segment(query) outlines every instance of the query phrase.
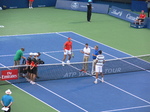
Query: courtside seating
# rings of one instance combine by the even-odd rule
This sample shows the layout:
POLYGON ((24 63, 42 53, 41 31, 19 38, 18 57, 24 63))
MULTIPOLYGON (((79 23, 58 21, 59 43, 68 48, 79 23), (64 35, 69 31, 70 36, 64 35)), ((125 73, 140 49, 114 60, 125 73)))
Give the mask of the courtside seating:
POLYGON ((147 18, 145 18, 144 22, 141 23, 141 25, 133 23, 130 23, 130 27, 141 29, 142 28, 146 28, 147 26, 147 18))

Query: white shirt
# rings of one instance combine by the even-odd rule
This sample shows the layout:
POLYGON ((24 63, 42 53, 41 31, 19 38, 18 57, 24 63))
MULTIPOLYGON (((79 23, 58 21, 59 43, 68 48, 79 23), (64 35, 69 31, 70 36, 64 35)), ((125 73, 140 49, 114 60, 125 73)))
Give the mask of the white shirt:
POLYGON ((96 61, 97 59, 98 61, 96 64, 96 65, 101 66, 103 66, 104 61, 104 57, 101 53, 101 55, 97 55, 96 61))
POLYGON ((86 54, 85 53, 90 53, 91 51, 89 47, 88 48, 84 47, 83 51, 84 53, 84 56, 88 56, 90 55, 86 54))

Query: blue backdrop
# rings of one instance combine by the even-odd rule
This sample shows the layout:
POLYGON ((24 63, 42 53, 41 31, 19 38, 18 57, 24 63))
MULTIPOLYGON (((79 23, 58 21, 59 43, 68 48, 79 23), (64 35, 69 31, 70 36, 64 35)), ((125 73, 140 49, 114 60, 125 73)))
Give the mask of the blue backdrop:
MULTIPOLYGON (((27 8, 28 6, 28 0, 0 0, 0 8, 2 5, 6 5, 8 9, 9 8, 27 8)), ((143 11, 147 12, 147 5, 145 1, 142 1, 132 0, 131 6, 131 10, 134 11, 138 11, 145 10, 143 11)), ((33 4, 33 7, 44 7, 55 6, 57 0, 35 0, 33 4)), ((61 1, 71 1, 69 2, 74 1, 86 2, 89 0, 58 0, 61 1)), ((94 4, 95 1, 96 0, 92 0, 94 4)), ((109 5, 109 1, 108 4, 106 5, 109 5)), ((119 7, 122 8, 124 7, 119 7)), ((99 2, 98 4, 100 4, 99 2)))
MULTIPOLYGON (((0 6, 4 5, 8 7, 6 8, 27 8, 28 6, 28 2, 29 4, 28 0, 0 0, 0 6)), ((33 3, 33 7, 44 7, 55 6, 56 2, 56 0, 35 0, 33 3)))
POLYGON ((136 11, 140 12, 142 10, 146 11, 145 12, 149 11, 147 9, 147 3, 144 1, 142 1, 132 0, 132 2, 131 6, 132 4, 131 9, 132 11, 136 11))
MULTIPOLYGON (((83 11, 87 11, 87 2, 83 2, 73 1, 61 0, 57 0, 56 6, 55 7, 57 8, 70 10, 83 11)), ((101 4, 92 3, 92 12, 98 13, 102 13, 107 14, 109 9, 109 5, 101 4)))

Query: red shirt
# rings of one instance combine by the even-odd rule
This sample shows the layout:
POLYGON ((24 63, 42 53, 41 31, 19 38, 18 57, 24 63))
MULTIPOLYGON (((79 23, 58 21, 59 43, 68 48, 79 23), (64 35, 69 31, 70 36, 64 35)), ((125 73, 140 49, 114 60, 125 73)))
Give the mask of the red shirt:
POLYGON ((30 2, 34 2, 34 0, 29 0, 30 2))
POLYGON ((64 43, 64 47, 65 45, 64 49, 69 50, 73 49, 72 48, 72 41, 68 41, 64 43))
POLYGON ((31 63, 32 68, 33 67, 37 67, 37 66, 36 62, 35 64, 33 60, 31 63))
POLYGON ((147 16, 145 14, 140 14, 139 18, 143 19, 147 16))

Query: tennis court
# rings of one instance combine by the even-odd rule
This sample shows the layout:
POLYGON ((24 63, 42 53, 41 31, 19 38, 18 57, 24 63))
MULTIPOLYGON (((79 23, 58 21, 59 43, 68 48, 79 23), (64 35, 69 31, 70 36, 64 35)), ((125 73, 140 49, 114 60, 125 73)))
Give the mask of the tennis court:
MULTIPOLYGON (((35 98, 49 107, 53 109, 49 111, 72 112, 118 112, 122 111, 129 112, 149 112, 150 108, 150 100, 149 96, 150 92, 149 85, 150 84, 149 80, 150 76, 149 77, 150 71, 148 70, 143 70, 138 72, 116 73, 118 74, 105 75, 105 82, 103 83, 99 82, 98 84, 93 84, 94 76, 87 77, 73 78, 57 80, 41 81, 37 82, 33 85, 29 83, 18 83, 12 84, 16 87, 35 98)), ((1 67, 8 66, 13 66, 13 60, 14 52, 19 48, 23 46, 25 49, 24 56, 28 56, 30 52, 40 52, 43 54, 39 57, 46 62, 44 64, 50 64, 61 63, 63 56, 63 52, 62 48, 63 44, 67 39, 69 37, 71 37, 73 42, 73 50, 75 57, 71 59, 71 62, 82 62, 83 58, 83 54, 80 53, 80 49, 81 51, 87 42, 92 50, 91 53, 94 51, 93 46, 98 45, 100 49, 102 49, 106 60, 130 57, 132 57, 132 55, 123 52, 91 39, 90 39, 83 35, 70 31, 67 32, 60 32, 48 33, 34 34, 2 36, 0 37, 2 42, 1 45, 3 46, 0 53, 0 63, 1 67), (16 42, 18 43, 16 46, 16 42)), ((129 63, 126 66, 125 64, 126 70, 130 69, 131 62, 135 68, 144 68, 142 64, 143 60, 137 59, 139 63, 135 63, 131 60, 124 63, 129 63)), ((60 75, 64 74, 67 69, 59 65, 57 66, 60 67, 56 69, 56 73, 50 74, 51 75, 60 75), (60 68, 61 72, 57 72, 60 68)), ((44 77, 49 73, 40 75, 39 73, 40 78, 44 77)), ((143 61, 148 64, 149 68, 149 62, 143 61)), ((93 61, 91 57, 89 61, 93 61)), ((71 76, 74 74, 69 72, 71 76)), ((48 68, 44 69, 48 71, 48 68)), ((117 63, 113 63, 114 65, 117 63)), ((57 67, 56 65, 54 69, 57 67)), ((17 101, 14 102, 18 103, 17 101)))
MULTIPOLYGON (((128 57, 140 55, 149 54, 150 49, 149 44, 150 39, 149 36, 150 34, 149 29, 134 29, 129 27, 129 23, 119 19, 103 14, 92 13, 91 23, 86 23, 86 13, 84 12, 55 9, 54 7, 48 7, 46 8, 34 8, 32 11, 26 8, 18 9, 10 9, 0 12, 0 25, 4 25, 4 28, 0 28, 0 66, 13 66, 13 57, 16 51, 21 47, 27 48, 24 54, 27 57, 29 52, 40 52, 43 54, 39 57, 44 60, 48 64, 60 63, 63 57, 62 46, 68 36, 70 36, 74 39, 73 43, 76 45, 74 49, 75 58, 72 58, 72 62, 82 61, 82 55, 79 51, 83 48, 85 43, 88 43, 93 48, 95 44, 99 45, 100 49, 104 50, 105 59, 113 59, 119 57, 128 57)), ((105 75, 105 83, 98 83, 97 85, 93 84, 94 78, 90 76, 91 77, 74 78, 58 80, 54 80, 37 82, 37 85, 32 85, 29 83, 23 83, 12 85, 0 85, 0 96, 4 95, 4 91, 8 88, 12 90, 14 99, 15 101, 12 106, 12 112, 29 112, 33 111, 40 112, 53 112, 57 111, 66 112, 70 112, 74 111, 78 112, 82 111, 97 112, 103 111, 134 112, 149 112, 150 108, 149 101, 150 101, 149 94, 150 90, 149 86, 149 72, 144 70, 139 72, 119 73, 117 74, 105 75)), ((62 68, 64 72, 67 66, 62 68)), ((138 68, 142 66, 139 64, 138 68)))

